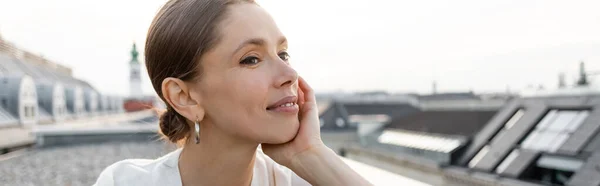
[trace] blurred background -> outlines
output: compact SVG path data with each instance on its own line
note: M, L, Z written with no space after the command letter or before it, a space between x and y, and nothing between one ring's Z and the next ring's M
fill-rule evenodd
M435 0L413 1L374 0L366 1L329 0L257 0L273 17L288 39L292 64L317 92L323 140L357 171L378 185L543 185L600 186L600 55L600 1L590 0L561 1L557 0L499 0L487 1L465 0L447 1ZM0 185L91 185L106 166L125 158L157 158L177 148L160 140L157 135L157 111L165 106L155 94L145 70L143 51L147 30L154 16L166 0L115 0L93 1L58 0L0 0Z

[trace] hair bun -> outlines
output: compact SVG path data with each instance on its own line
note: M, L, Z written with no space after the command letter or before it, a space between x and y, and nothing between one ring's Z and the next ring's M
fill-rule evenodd
M160 128L160 132L163 136L163 137L174 143L178 143L181 140L185 139L191 128L187 125L186 118L179 114L173 109L170 107L168 107L166 112L163 113L160 117L160 122L159 124Z

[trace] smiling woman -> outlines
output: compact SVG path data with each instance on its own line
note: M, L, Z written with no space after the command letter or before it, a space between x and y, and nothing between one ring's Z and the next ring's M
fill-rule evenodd
M161 116L160 123L161 132L165 138L181 147L161 158L154 160L124 160L107 167L98 178L96 185L254 185L363 185L370 184L352 170L331 150L321 142L317 109L314 92L290 65L286 39L268 13L251 0L171 0L159 11L149 29L145 52L148 73L156 92L167 105L167 111Z

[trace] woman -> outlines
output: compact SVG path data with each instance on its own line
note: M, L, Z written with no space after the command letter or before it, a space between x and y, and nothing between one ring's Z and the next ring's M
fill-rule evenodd
M168 106L167 111L161 116L160 127L162 134L172 142L179 144L183 147L156 160L124 160L111 165L102 172L95 185L110 185L160 185L207 186L226 185L239 186L278 185L371 185L352 170L331 150L321 142L315 97L312 89L290 66L286 40L270 16L252 0L169 0L158 13L149 29L145 51L147 69L155 91Z

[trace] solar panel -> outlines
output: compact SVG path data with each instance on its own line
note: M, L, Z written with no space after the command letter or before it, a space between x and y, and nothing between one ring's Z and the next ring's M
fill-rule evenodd
M450 138L438 136L430 135L398 130L385 130L381 136L379 136L378 141L385 144L395 145L407 147L427 150L447 153L452 151L462 145L462 141L457 139Z

